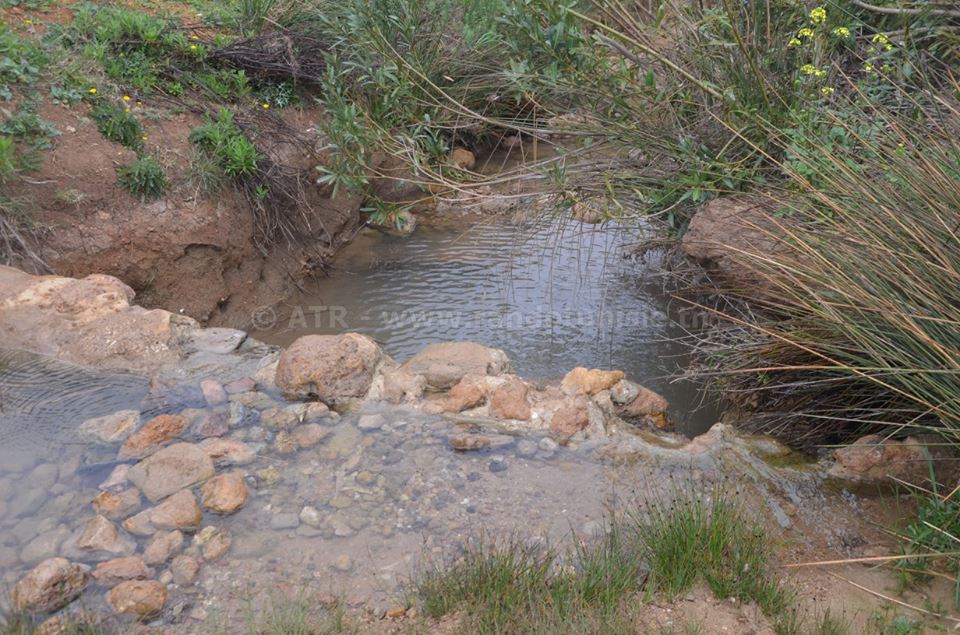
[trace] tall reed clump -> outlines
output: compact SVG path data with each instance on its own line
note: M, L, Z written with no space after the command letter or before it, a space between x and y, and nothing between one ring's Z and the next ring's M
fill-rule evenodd
M786 168L790 181L765 195L778 205L782 217L773 231L782 247L773 253L743 253L743 258L759 281L752 290L734 289L728 291L751 303L751 317L732 316L744 328L742 341L708 350L725 388L752 393L755 412L745 425L779 435L798 444L844 441L869 430L897 435L921 431L939 431L949 443L960 443L960 145L960 109L955 101L936 93L916 98L912 120L884 110L850 104L823 122L853 141L826 147L818 137L809 138L802 173Z

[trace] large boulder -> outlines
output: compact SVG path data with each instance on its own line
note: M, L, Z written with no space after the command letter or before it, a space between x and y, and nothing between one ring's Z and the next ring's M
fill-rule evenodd
M530 388L524 381L517 377L513 377L493 390L489 397L490 412L493 416L503 419L526 421L530 420L532 412L529 396Z
M364 397L370 388L376 371L385 357L379 346L369 337L354 333L339 335L309 335L297 339L280 356L274 382L287 399L306 399L315 398L329 405Z
M86 573L82 567L63 558L56 557L45 560L38 565L15 585L12 595L13 606L16 610L36 612L52 612L64 607L78 597L86 586L88 579Z
M474 342L460 341L434 344L427 346L401 366L401 370L411 374L423 376L429 389L436 390L446 390L458 383L466 375L499 375L510 370L508 356L501 350L487 347Z
M866 435L847 446L836 450L834 454L835 463L829 471L832 476L858 482L880 482L892 477L910 483L926 482L930 476L930 469L933 468L939 482L947 482L955 477L956 454L939 443L936 438L924 438L913 436L899 440L889 439L879 435Z
M213 476L215 471L213 461L205 451L196 445L185 443L178 443L162 449L132 467L128 473L128 478L151 502L156 502L184 488L192 486Z
M750 264L751 257L774 253L782 249L780 238L784 233L778 222L772 214L771 206L761 197L734 196L711 200L694 215L682 240L682 248L685 254L697 261L708 269L736 281L748 282L757 280Z

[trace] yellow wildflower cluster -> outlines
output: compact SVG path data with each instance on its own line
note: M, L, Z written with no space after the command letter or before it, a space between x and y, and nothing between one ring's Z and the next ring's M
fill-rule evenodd
M808 38L813 37L814 33L812 29L808 27L804 27L799 30L796 37L803 38Z
M827 74L826 70L820 69L813 65L808 63L801 66L800 71L807 75L818 77L822 77Z
M811 10L809 15L810 21L814 24L823 24L826 20L827 16L826 11L824 7L818 7Z
M849 28L845 27L837 27L832 31L834 35L838 37L845 38L849 37L851 33Z

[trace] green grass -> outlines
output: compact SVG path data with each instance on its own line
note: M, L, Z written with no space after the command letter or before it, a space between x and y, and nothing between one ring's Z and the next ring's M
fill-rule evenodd
M706 498L679 491L669 506L651 505L614 521L608 534L565 554L550 548L529 548L516 539L497 544L480 540L453 563L428 565L416 580L413 601L428 618L457 615L465 632L486 633L536 633L579 632L618 633L636 617L636 605L651 596L673 599L703 583L720 599L733 598L756 603L771 620L777 633L798 633L800 628L793 592L772 578L765 535L759 526L745 520L743 508L718 491Z
M163 169L155 159L148 155L143 155L131 164L118 169L118 184L130 193L144 201L154 200L161 197L169 188L170 183Z

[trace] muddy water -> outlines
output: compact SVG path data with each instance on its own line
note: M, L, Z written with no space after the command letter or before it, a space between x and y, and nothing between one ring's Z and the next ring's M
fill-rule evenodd
M667 297L656 283L644 278L644 271L657 270L656 263L639 264L629 257L629 246L638 241L638 230L612 224L590 225L571 220L538 218L535 225L500 217L460 230L421 227L409 238L392 237L369 229L343 251L330 274L289 305L255 315L254 338L284 346L303 334L359 331L377 339L394 358L403 361L430 343L454 340L472 340L507 351L516 372L529 379L557 379L576 366L622 369L633 379L665 395L673 405L673 418L690 436L703 431L716 421L716 411L702 406L697 390L689 383L668 381L684 363L683 352L673 340L683 333Z

